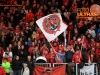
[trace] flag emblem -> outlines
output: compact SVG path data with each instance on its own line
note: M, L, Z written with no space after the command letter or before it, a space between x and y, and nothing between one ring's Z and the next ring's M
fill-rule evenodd
M56 34L56 32L60 30L60 19L57 15L53 14L49 16L45 18L44 18L43 22L42 26L43 24L43 28L45 31L46 32L50 34Z

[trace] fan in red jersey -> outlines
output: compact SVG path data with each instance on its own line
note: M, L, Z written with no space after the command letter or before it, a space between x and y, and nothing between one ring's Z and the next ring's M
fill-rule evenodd
M44 14L40 8L37 13L35 15L35 19L37 20L44 16Z
M95 48L93 46L92 49L88 51L87 56L87 62L91 62L91 63L95 62Z
M74 64L79 63L82 61L82 57L81 52L78 48L73 56L72 61Z

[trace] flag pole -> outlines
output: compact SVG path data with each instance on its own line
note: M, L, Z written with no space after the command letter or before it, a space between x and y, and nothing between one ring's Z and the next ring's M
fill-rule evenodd
M67 47L67 43L66 34L66 29L64 32L64 47L66 48Z

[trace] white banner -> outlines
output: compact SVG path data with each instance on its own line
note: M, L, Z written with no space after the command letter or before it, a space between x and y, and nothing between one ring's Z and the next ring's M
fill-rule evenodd
M53 13L55 14L50 14L41 18L38 20L36 22L39 27L49 42L53 40L63 32L66 30L67 26L67 25L63 23L62 18L60 14L61 13Z
M94 75L94 64L90 66L85 66L81 69L80 70L80 75Z

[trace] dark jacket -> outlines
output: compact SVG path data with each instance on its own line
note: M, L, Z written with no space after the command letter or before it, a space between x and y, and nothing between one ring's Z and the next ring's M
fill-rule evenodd
M16 59L12 61L12 69L13 71L17 71L22 69L22 64L20 60L16 60Z
M32 61L28 62L30 61L27 61L27 64L30 71L33 71L34 67L34 62Z

